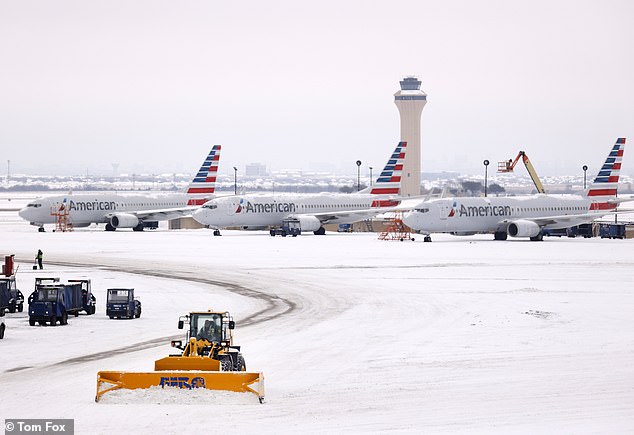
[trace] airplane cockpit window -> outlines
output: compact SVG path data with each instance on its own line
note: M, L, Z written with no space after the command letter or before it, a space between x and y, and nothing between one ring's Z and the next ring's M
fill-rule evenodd
M40 203L31 203L27 204L27 208L28 207L38 208L42 206L42 204Z
M429 208L415 208L415 211L422 213L426 213L429 212Z
M202 208L211 209L215 209L219 206L216 204L206 204L202 206Z

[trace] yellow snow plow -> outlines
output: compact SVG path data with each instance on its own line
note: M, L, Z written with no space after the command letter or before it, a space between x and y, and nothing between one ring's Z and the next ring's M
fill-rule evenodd
M175 387L188 390L198 388L239 392L248 392L257 395L261 404L264 399L264 378L262 372L246 372L246 364L238 346L233 345L232 331L236 325L228 312L193 312L179 319L178 328L183 329L185 323L190 324L185 347L181 340L171 341L172 346L178 348L182 353L165 357L156 361L154 371L146 372L99 371L97 378L97 389L95 401L99 401L104 394L119 389L146 389L154 386L161 387Z

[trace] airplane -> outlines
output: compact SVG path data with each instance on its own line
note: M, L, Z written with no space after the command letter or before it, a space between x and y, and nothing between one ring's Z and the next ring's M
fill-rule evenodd
M590 222L600 217L614 212L618 204L626 200L617 199L617 188L626 138L618 138L594 181L584 195L552 195L544 194L510 197L473 197L440 199L423 202L404 215L403 222L412 229L426 235L424 241L431 242L430 233L449 233L455 235L494 234L494 240L506 240L508 236L519 238L529 238L533 241L543 241L543 229L557 229L566 228Z
M221 228L236 227L247 229L280 228L293 221L299 231L312 231L317 235L325 234L324 223L353 223L383 213L385 209L399 204L398 195L400 191L401 179L407 144L406 142L399 142L380 175L373 186L353 194L326 193L314 194L259 194L239 195L212 199L204 204L201 208L193 213L193 218L200 223L214 229L214 235L219 237ZM271 235L275 235L275 230L271 229Z
M114 231L120 228L131 228L135 231L141 231L145 228L157 228L159 220L166 220L189 215L214 195L216 178L222 145L214 145L194 178L184 193L170 194L123 194L103 193L62 195L40 198L30 202L17 213L21 218L38 227L40 232L44 232L44 224L55 224L59 216L67 213L68 222L74 227L86 227L93 223L106 223L105 231Z

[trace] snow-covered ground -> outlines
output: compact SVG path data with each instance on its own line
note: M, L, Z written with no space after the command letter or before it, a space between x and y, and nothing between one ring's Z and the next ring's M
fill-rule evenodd
M435 235L433 243L379 241L375 234L335 234L291 238L271 237L262 232L223 232L222 238L201 230L108 233L93 229L64 233L39 233L9 212L0 212L0 254L14 254L21 261L17 284L28 296L36 276L90 277L98 300L97 315L69 319L69 326L29 327L26 313L6 314L6 338L0 342L0 418L74 418L76 433L267 433L399 432L417 433L634 433L634 241L626 240L548 238L542 243L519 240L496 242L489 235L463 238ZM168 338L178 334L177 319L187 311L211 308L231 310L237 322L235 333L250 370L265 372L266 404L258 404L257 399L196 392L201 397L187 397L188 391L149 391L142 394L120 394L95 404L96 373L100 370L152 370L153 361L172 352ZM105 315L105 288L134 287L144 306L141 319L110 321ZM44 251L45 271L33 271L31 265L37 248Z

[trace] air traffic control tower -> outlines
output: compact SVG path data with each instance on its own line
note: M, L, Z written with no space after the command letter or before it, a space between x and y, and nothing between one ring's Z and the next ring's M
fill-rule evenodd
M402 175L401 196L415 196L420 195L421 175L421 117L422 111L426 103L427 94L420 90L421 82L415 77L409 76L400 81L400 90L394 94L395 102L400 114L401 128L401 136L400 141L407 141L407 150Z

